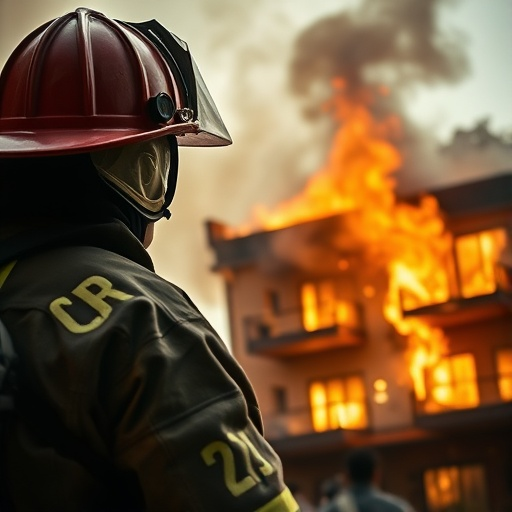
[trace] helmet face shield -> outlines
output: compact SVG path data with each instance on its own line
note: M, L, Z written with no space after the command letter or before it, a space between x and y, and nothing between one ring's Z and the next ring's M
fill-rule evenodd
M196 136L196 140L189 135L189 145L209 145L213 143L218 146L219 141L224 141L226 145L231 142L230 136L222 121L219 113L193 58L191 57L195 78L194 83L197 88L197 120L201 131ZM187 140L187 133L183 136Z
M133 205L142 215L151 220L157 220L163 216L167 216L167 208L172 200L176 186L176 176L178 167L176 145L173 137L163 137L120 147L97 151L90 153L91 160L103 180Z
M178 140L178 145L191 146L218 146L231 144L232 140L225 126L195 62L189 51L186 43L168 30L155 20L141 23L126 23L142 32L157 47L175 76L179 76L181 80L181 87L186 107L177 113L178 116L183 115L182 121L191 120L198 124L198 133L184 133ZM189 114L192 119L186 119Z
M161 138L91 153L91 159L101 177L112 183L139 205L153 213L160 212L165 203L165 197L170 166L170 148L166 138Z

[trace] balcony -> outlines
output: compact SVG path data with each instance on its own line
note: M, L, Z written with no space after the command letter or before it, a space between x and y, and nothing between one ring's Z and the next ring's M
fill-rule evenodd
M433 326L442 328L472 323L498 317L510 316L512 309L512 270L501 263L492 261L486 266L491 269L486 277L481 271L481 288L464 289L464 283L460 283L460 271L458 271L459 277L452 286L451 297L445 302L422 305L413 309L404 307L403 294L400 298L404 318L411 317L419 317Z
M253 354L282 358L292 357L317 352L361 345L365 340L365 333L363 325L361 307L356 305L354 317L349 321L345 321L332 315L313 329L305 329L303 321L303 309L299 308L282 311L278 313L255 315L244 318L244 330L248 351Z
M358 424L350 424L350 428L315 428L311 408L307 406L264 416L265 432L270 442L280 454L301 454L330 452L353 444L379 445L412 443L438 437L442 432L490 428L508 428L512 421L512 375L501 375L484 376L471 383L477 390L477 405L463 407L433 402L433 392L429 391L426 401L414 401L415 416L412 422L392 429L377 429L371 424L361 424L359 429L354 427ZM324 411L332 410L337 404L329 403Z
M493 293L467 298L452 298L446 302L438 304L433 304L410 310L403 311L404 318L411 317L420 317L431 325L442 328L466 324L504 316L510 316L512 309L512 292L499 289Z
M316 431L313 425L310 407L306 407L271 415L265 415L264 420L266 437L274 448L281 456L314 455L325 453L333 453L349 446L360 445L384 445L413 443L435 437L435 432L413 425L407 425L397 428L379 431L370 426L363 428L336 428L320 431Z
M315 431L312 420L311 410L308 406L304 408L298 408L273 415L264 417L265 427L265 433L267 438L274 447L282 455L287 453L294 454L303 453L301 454L313 453L332 452L347 443L355 435L357 435L357 431L353 429L341 429L343 428L330 429L319 432Z
M418 427L437 430L477 427L502 426L510 425L512 420L512 375L502 375L479 377L476 381L460 382L456 384L457 388L454 394L459 395L451 400L435 400L435 388L430 388L424 401L415 401L415 423ZM446 387L448 391L455 389Z

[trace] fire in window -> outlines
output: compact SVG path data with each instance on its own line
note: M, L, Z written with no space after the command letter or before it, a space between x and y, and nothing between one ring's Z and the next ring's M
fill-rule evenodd
M508 401L512 400L512 348L510 349L503 349L498 351L497 356L498 384L501 400Z
M468 512L480 512L488 510L484 468L479 465L468 465L464 466L457 466L443 467L427 470L424 474L425 495L429 512L449 512L457 510Z
M506 243L506 235L504 229L494 229L457 237L455 240L455 250L460 286L460 293L462 297L468 298L480 295L490 294L496 291L497 286L496 263Z
M308 331L313 331L338 325L349 327L356 327L359 322L356 305L352 302L347 300L343 300L337 297L334 281L323 280L318 282L312 282L303 284L301 290L302 316L304 328Z
M445 357L437 364L429 370L429 382L427 385L427 402L425 405L425 411L433 413L448 409L458 409L476 407L479 403L479 395L477 382L475 362L473 355L466 353Z
M309 391L313 427L316 432L320 432L339 428L354 429L364 429L368 424L365 393L363 381L359 375L312 382Z

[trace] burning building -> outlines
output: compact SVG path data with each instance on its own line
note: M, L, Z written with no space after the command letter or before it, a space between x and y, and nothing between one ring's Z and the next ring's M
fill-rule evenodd
M321 481L340 471L342 456L352 446L373 445L383 457L385 469L383 487L408 499L421 512L512 510L512 283L512 173L506 172L405 197L396 195L393 174L401 165L401 154L390 141L399 126L393 115L376 120L366 107L368 96L346 99L343 81L339 81L333 107L341 123L325 166L310 179L302 193L272 211L258 210L258 224L236 230L216 222L208 222L209 243L215 255L214 269L225 279L234 355L249 375L259 398L267 437L283 460L287 477L299 483L315 501Z
M308 119L324 119L330 111L334 136L324 165L306 181L301 193L271 209L256 207L251 224L234 228L211 220L207 225L210 246L215 257L214 269L225 280L233 353L251 378L259 399L268 439L282 458L287 479L294 481L316 502L321 482L340 471L344 453L353 446L371 446L379 451L384 463L383 488L407 498L419 512L485 512L512 511L512 289L512 172L507 172L512 156L512 144L489 134L485 121L471 131L460 131L441 156L432 150L432 137L412 123L405 111L405 93L415 83L457 82L470 71L462 42L454 32L441 33L437 13L442 0L380 2L361 0L359 9L334 15L310 26L298 39L291 69L291 86L302 98Z

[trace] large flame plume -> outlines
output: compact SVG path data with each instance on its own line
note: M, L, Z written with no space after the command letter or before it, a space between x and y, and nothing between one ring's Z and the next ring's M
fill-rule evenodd
M400 123L398 117L389 114L377 120L371 113L370 105L379 97L388 93L385 89L365 89L357 94L348 93L344 79L333 80L333 96L326 106L340 126L334 135L330 152L324 166L311 177L300 194L272 209L259 206L254 209L252 222L242 228L238 234L256 229L275 230L299 223L338 214L351 212L350 235L363 244L374 260L385 265L389 278L388 292L383 309L385 317L399 333L407 337L410 374L419 400L425 397L423 368L436 364L446 349L447 342L443 332L415 318L404 318L402 311L448 300L449 294L447 276L445 270L451 241L434 196L426 194L416 203L398 201L395 191L396 182L394 175L403 160L392 141L400 137Z

